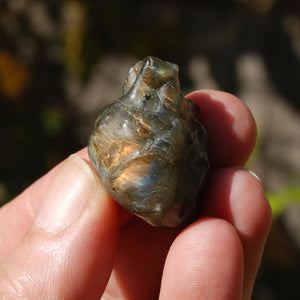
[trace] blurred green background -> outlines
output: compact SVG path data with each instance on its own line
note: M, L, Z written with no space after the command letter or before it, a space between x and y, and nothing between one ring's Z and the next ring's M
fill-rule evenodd
M7 0L0 3L0 204L4 204L63 159L86 145L90 129L100 107L118 98L121 94L124 77L131 64L147 55L152 55L178 64L180 68L180 79L184 93L199 88L215 88L234 93L247 103L256 118L259 133L256 148L247 165L261 177L273 210L274 222L255 287L253 300L300 299L300 73L300 0L211 0L194 2L184 1L37 1Z

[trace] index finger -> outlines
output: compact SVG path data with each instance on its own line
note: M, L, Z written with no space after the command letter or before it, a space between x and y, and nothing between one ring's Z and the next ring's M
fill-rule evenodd
M186 97L198 105L200 109L199 118L201 122L207 130L207 147L211 168L233 166L243 166L249 157L254 147L256 138L256 126L255 121L248 107L238 98L228 93L214 90L201 90L189 93Z

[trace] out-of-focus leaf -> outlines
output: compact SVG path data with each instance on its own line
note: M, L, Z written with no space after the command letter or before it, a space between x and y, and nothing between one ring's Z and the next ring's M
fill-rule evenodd
M278 192L274 193L270 193L270 192L266 195L270 203L272 210L274 219L278 218L284 210L286 206L290 204L291 203L298 203L300 206L300 187L288 187Z
M44 130L48 136L56 136L61 133L62 130L65 124L65 118L63 113L60 109L53 107L55 108L47 108L42 114L42 119L41 119L43 126Z
M63 6L64 30L64 64L66 69L70 72L77 75L81 73L83 65L81 58L85 29L85 25L86 21L85 18L86 12L86 8L83 2L75 1L66 1Z
M3 95L12 100L18 100L22 95L24 91L30 80L30 73L28 69L19 59L8 52L0 49L0 90Z

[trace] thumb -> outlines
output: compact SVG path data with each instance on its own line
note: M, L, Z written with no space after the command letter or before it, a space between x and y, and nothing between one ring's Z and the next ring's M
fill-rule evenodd
M42 201L34 223L19 245L0 265L0 295L8 298L19 299L99 299L105 288L111 272L117 245L118 229L118 209L116 204L105 191L90 165L77 155L71 155L63 164L50 185Z

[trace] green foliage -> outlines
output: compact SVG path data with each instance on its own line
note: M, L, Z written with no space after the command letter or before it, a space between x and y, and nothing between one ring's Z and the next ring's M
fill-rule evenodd
M287 187L278 192L270 193L272 192L267 192L266 195L270 203L272 210L273 214L273 218L275 219L279 217L287 206L292 203L296 203L300 205L300 187Z
M43 111L41 120L42 122L43 128L47 135L50 136L56 136L60 134L64 127L66 121L62 111L58 108L48 108Z

